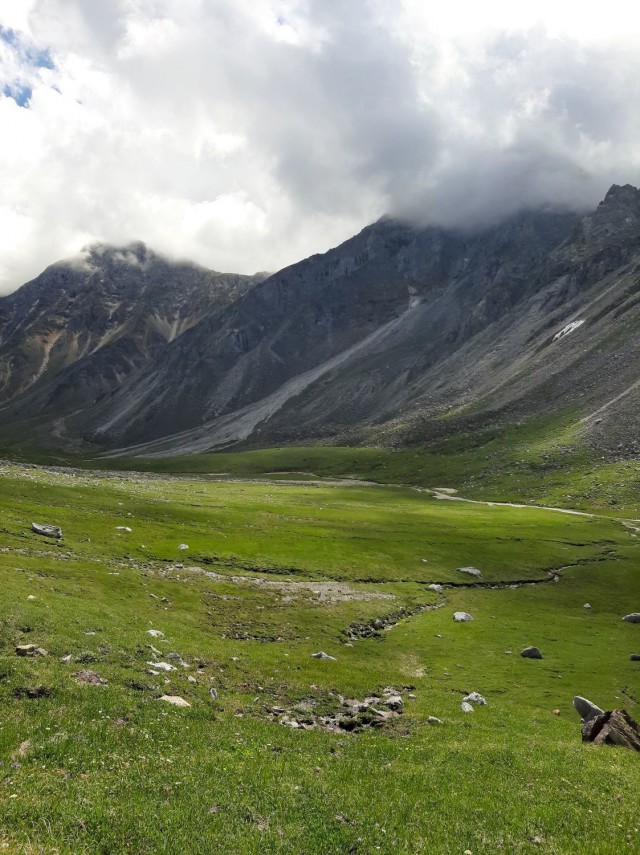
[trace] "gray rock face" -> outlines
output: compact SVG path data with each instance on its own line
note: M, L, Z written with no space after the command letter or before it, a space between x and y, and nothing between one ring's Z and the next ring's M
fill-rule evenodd
M525 658L541 660L544 657L538 647L531 646L524 649L521 653L521 657Z
M40 524L35 522L31 524L32 531L42 536L58 539L62 539L62 529L58 526L47 524Z
M623 621L631 623L640 623L640 613L631 613L623 617Z
M453 617L454 621L459 622L468 622L473 620L473 617L468 613L459 611L454 613Z
M583 722L588 721L603 713L604 711L587 699L581 696L575 696L573 700L573 706Z

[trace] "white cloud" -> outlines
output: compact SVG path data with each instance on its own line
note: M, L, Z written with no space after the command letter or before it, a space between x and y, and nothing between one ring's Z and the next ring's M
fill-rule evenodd
M386 211L455 226L505 215L521 206L553 203L577 207L594 204L612 182L637 182L640 177L640 59L640 13L615 0L604 11L582 4L542 1L535 4L451 0L446 4L426 4L420 0L185 0L4 0L0 13L0 91L0 173L0 292L11 290L55 260L76 252L88 241L125 242L141 238L157 249L219 269L243 272L277 268L335 244Z

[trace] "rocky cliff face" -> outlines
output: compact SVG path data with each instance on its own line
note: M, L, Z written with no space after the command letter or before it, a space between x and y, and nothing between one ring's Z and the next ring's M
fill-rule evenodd
M614 186L597 209L584 217L548 211L522 214L496 227L472 234L420 229L384 218L325 255L314 256L261 281L212 273L190 265L171 265L139 246L124 251L97 247L77 262L57 264L12 296L0 301L0 389L6 403L0 414L5 436L17 427L43 441L43 426L56 425L57 443L81 440L103 448L127 448L146 453L192 452L246 443L263 444L335 437L350 439L395 436L397 441L416 441L462 425L506 423L555 408L575 407L586 433L595 438L615 413L636 413L639 336L636 311L640 298L640 190Z
M174 263L152 252L142 243L118 248L100 245L89 247L78 256L49 266L40 276L0 302L0 402L3 421L38 416L45 420L61 418L76 410L86 411L127 383L134 374L157 359L163 348L205 318L214 315L246 294L261 277L219 274L189 263Z

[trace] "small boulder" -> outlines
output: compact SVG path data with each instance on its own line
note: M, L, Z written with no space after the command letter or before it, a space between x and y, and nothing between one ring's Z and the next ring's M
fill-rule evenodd
M583 722L588 721L603 713L604 711L596 705L587 699L581 696L575 696L573 699L573 704L574 708L581 718Z
M589 610L592 608L590 604L589 603L585 603L583 607L584 609Z
M427 586L429 590L431 590L436 593L438 594L442 593L443 589L442 585L436 583L432 583Z
M124 531L130 533L132 532L132 528L127 526L116 526L116 530L120 531Z
M45 657L49 654L45 649L34 644L25 644L16 646L15 651L17 655L22 657L29 656L27 657L40 656Z
M310 655L314 658L326 660L336 661L336 657L334 657L328 654L323 651L321 651Z
M158 630L154 629L149 629L146 633L155 638L162 638L164 637L164 633Z
M455 612L453 616L454 621L459 622L466 622L474 620L471 615L465 612Z
M640 729L637 724L628 714L625 710L615 710L606 712L582 723L582 741L591 742L597 745L610 745L624 747L640 752Z
M591 701L588 700L577 694L573 700L573 707L583 721L590 721L598 715L602 715L603 711Z
M461 704L460 708L463 713L472 713L475 711L474 710L473 706L469 703L465 701L464 700Z
M62 531L60 527L48 524L40 524L34 522L31 526L33 532L42 536L58 539L62 539Z
M630 661L640 661L640 654L631 654L629 658L630 658Z
M390 709L397 711L402 710L403 706L403 698L399 695L392 695L383 699L381 703Z
M434 716L429 716L427 720L428 723L432 725L443 724L442 720Z
M472 576L478 578L480 578L482 575L481 571L474 567L470 566L468 567L463 567L457 568L458 572L464 573Z
M529 646L521 652L521 657L525 658L542 660L543 656L539 648L533 646Z
M159 671L169 672L177 670L174 666L166 662L157 662L147 661L147 665L148 665L155 669Z
M192 705L180 696L163 695L159 699L175 706L183 708L188 708Z
M183 543L178 546L178 549L182 551L190 549L188 545Z
M621 619L626 622L633 623L640 623L640 613L629 613Z
M485 698L477 692L473 692L463 698L464 702L474 703L480 705L487 705L487 702Z

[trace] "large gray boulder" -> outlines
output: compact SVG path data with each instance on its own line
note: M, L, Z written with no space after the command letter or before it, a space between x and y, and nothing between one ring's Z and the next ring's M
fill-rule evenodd
M633 623L640 623L640 613L630 613L623 617L622 621Z
M575 696L573 700L573 705L575 709L580 716L582 721L585 722L590 720L603 713L604 711L592 702L581 696Z
M529 646L521 652L521 657L525 658L542 660L543 656L539 648L533 646Z
M32 531L42 536L58 539L62 539L62 531L60 527L48 524L40 524L35 522L31 524Z

